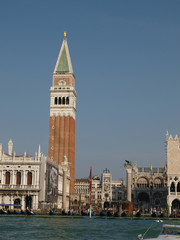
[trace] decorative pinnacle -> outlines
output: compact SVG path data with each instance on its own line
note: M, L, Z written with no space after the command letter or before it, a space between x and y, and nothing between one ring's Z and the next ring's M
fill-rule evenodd
M66 38L66 31L64 31L64 38Z

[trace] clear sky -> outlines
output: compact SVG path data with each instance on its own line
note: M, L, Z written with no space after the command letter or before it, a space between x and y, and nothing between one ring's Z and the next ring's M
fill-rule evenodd
M26 152L33 155L38 149L38 144L41 144L42 152L47 155L48 151L49 116L49 90L52 83L52 74L63 39L63 31L67 30L67 38L74 72L76 77L77 105L76 132L76 177L88 177L90 165L93 165L93 174L100 174L107 167L113 175L113 180L125 176L125 172L122 166L125 159L137 162L139 166L164 166L166 161L165 146L165 134L167 130L174 135L180 133L180 112L179 108L180 86L180 0L123 0L76 0L54 0L50 1L44 0L7 0L0 2L0 84L0 141L6 151L9 138L13 140L16 153L20 154Z

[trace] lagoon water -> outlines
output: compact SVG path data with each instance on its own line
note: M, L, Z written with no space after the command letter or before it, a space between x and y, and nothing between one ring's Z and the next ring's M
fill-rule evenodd
M162 225L165 223L173 223L170 221L165 219L163 223L156 223L154 219L147 219L143 218L137 219L111 218L107 218L93 217L90 219L87 217L74 217L52 216L11 216L5 215L7 216L0 216L0 239L24 239L22 240L31 239L48 239L52 240L61 239L67 239L71 240L75 239L82 240L93 240L106 239L137 240L137 235L141 233L142 234L152 225L150 231L146 234L145 238L152 237L156 237L160 233ZM176 221L175 225L176 224L180 224L180 221Z

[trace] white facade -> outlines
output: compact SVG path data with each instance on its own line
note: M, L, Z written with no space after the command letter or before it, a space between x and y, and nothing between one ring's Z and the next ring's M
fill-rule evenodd
M13 144L10 139L8 146L9 151L8 152L9 154L4 153L2 150L2 145L0 145L0 203L2 208L6 207L10 209L14 209L14 205L21 205L20 208L24 209L27 207L35 209L38 209L38 205L40 188L39 174L40 174L41 161L45 158L40 152L35 154L35 157L28 157L25 152L23 156L16 156L15 152L12 154L12 148Z
M173 210L178 209L180 209L180 138L176 135L173 139L172 135L169 135L167 131L166 135L167 153L167 183L168 191L167 202L169 209L169 213L173 212Z
M0 208L6 208L11 209L18 208L23 210L27 208L35 209L39 209L39 203L45 203L47 200L47 187L48 185L46 177L47 169L47 163L54 164L57 169L58 173L58 178L57 191L58 195L56 204L57 208L62 208L63 202L63 195L65 192L66 198L66 204L64 205L66 209L69 207L69 183L70 179L69 174L69 168L65 162L64 165L60 166L51 161L46 157L42 155L39 148L38 153L35 153L35 157L29 156L25 153L21 156L17 156L12 150L13 144L11 139L8 145L8 155L2 151L2 145L0 145ZM63 187L64 175L66 179L65 183L64 190Z

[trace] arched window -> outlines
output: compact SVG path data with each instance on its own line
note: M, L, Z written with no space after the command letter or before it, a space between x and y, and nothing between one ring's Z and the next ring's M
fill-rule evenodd
M65 97L63 97L62 99L62 103L64 106L65 102Z
M5 177L5 184L10 184L10 172L7 171Z
M180 182L178 182L177 187L177 192L180 192Z
M55 101L54 104L57 105L57 97L55 97Z
M32 174L33 173L29 172L27 174L27 185L32 185Z
M154 181L154 186L155 188L159 188L163 187L162 180L160 178L156 178Z
M69 105L69 97L67 97L66 100L66 104Z
M137 187L140 188L148 188L149 186L148 180L144 177L140 177L137 182Z
M21 183L21 172L17 172L16 179L16 185L20 185Z
M174 182L172 182L170 188L170 192L175 192L175 186Z
M61 97L59 97L59 103L61 106Z

